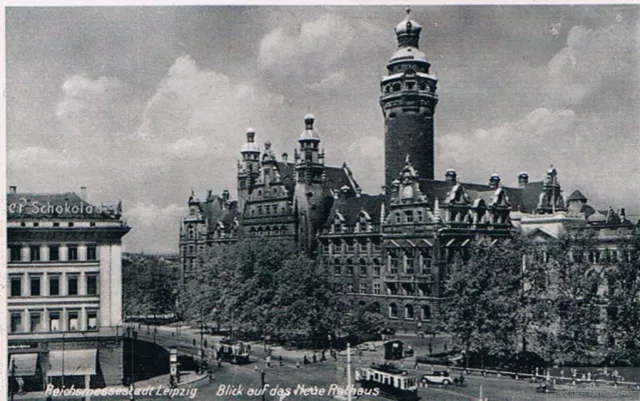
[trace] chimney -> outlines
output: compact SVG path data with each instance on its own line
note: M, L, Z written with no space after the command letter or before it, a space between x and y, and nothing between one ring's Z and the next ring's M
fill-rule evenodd
M18 193L17 192L17 186L10 186L9 189L9 193L14 194Z
M493 173L495 174L492 174L489 180L489 187L492 189L496 189L499 187L500 181L500 177L497 173Z
M282 155L282 159L284 163L287 163L288 159L288 155L285 151Z
M518 184L520 188L524 188L528 182L529 177L527 173L525 172L521 172L518 176Z
M80 196L83 200L87 201L87 187L85 186L81 186L80 189Z
M457 174L455 170L453 169L448 169L445 174L445 180L446 182L455 183L457 182Z

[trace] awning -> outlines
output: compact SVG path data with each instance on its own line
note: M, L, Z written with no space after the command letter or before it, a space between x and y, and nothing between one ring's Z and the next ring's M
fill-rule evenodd
M23 354L14 354L10 355L9 368L9 375L22 376L34 376L36 372L38 353L25 353ZM15 371L12 371L12 367L15 362Z
M96 374L97 354L97 349L85 349L83 350L60 350L50 351L49 356L50 370L49 368L48 376L74 376L94 375Z

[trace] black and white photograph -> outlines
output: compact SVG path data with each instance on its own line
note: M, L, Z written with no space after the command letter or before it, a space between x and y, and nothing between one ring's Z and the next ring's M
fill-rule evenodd
M5 6L6 215L5 338L0 344L1 396L11 400L385 401L450 401L640 400L640 4L396 4L289 4Z

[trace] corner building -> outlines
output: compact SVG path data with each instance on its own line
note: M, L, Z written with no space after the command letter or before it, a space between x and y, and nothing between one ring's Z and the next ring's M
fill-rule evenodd
M121 218L121 206L94 206L86 201L86 196L73 193L50 194L36 193L19 193L11 186L7 199L7 217L8 245L7 253L9 373L14 382L21 378L26 391L42 390L50 383L58 387L94 388L122 384L123 355L121 328L122 323L121 242L130 229Z
M312 257L322 258L336 279L344 283L353 296L355 304L366 305L386 317L386 326L409 331L429 331L440 317L438 311L451 262L456 255L467 256L471 241L495 242L508 237L517 229L548 241L557 238L563 224L602 224L603 217L586 204L586 198L578 191L565 200L556 169L552 167L540 181L530 181L526 171L514 178L515 186L505 186L499 174L489 174L486 183L461 182L456 171L449 168L440 180L434 176L434 114L438 99L436 93L437 78L429 73L430 64L418 45L422 27L407 16L395 29L398 47L387 65L388 75L382 78L380 102L384 119L385 153L385 193L371 195L363 193L345 163L341 168L325 166L320 137L314 128L314 118L310 114L304 117L305 129L298 139L299 147L290 163L286 152L278 160L267 141L263 152L255 142L255 130L248 129L238 166L238 201L230 201L227 190L220 199L209 194L206 201L189 198L190 214L183 221L180 233L181 270L198 272L198 249L236 241L241 238L261 236L291 238Z

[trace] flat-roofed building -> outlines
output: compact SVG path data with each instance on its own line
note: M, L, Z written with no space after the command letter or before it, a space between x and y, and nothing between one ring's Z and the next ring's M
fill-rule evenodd
M9 375L14 377L14 383L23 382L24 390L41 390L49 383L59 386L82 388L86 386L99 387L121 383L123 359L122 327L121 239L130 229L121 217L121 206L98 206L88 203L84 194L70 193L51 194L37 193L19 193L11 186L7 199L7 255L8 311Z

